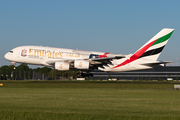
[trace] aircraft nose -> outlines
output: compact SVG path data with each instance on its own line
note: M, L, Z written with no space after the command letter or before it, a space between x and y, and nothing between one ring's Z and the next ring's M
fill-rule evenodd
M8 54L7 52L4 56L4 58L8 60Z
M11 60L12 56L12 54L8 52L8 53L5 54L4 57L6 60Z

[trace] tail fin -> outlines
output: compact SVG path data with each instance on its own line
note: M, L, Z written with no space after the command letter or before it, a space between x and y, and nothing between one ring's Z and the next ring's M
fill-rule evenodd
M156 61L164 47L168 41L170 37L174 31L174 29L164 28L144 45L131 56L130 59L125 60L124 62L112 68L116 68L119 67L123 65L125 65L134 61L140 58L146 58L153 61Z
M140 58L145 58L156 61L163 49L167 43L170 37L174 31L174 29L165 28L163 29L152 38L144 45L132 55L137 59Z

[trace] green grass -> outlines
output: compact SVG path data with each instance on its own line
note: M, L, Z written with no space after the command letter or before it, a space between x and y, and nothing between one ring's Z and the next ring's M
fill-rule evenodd
M85 81L80 82L72 81L0 81L0 83L4 84L0 89L0 120L120 120L118 119L127 120L145 120L149 119L150 120L154 119L161 120L179 120L180 118L180 90L173 90L174 82L148 82L150 81L142 82L110 82L98 81L94 82L90 81Z

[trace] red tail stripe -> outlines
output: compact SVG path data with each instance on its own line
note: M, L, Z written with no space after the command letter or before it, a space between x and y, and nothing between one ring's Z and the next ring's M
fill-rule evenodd
M137 59L150 47L157 39L149 43L145 46L139 50L134 54L130 57L131 58L124 61L124 62L112 68L116 68L127 64L131 62L132 62Z

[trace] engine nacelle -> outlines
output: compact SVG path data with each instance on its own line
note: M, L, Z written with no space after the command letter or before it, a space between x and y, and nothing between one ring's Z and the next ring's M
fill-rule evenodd
M78 69L89 69L89 62L82 60L75 60L74 63L74 67Z
M55 69L58 70L64 71L65 70L69 70L69 63L65 62L55 62Z

